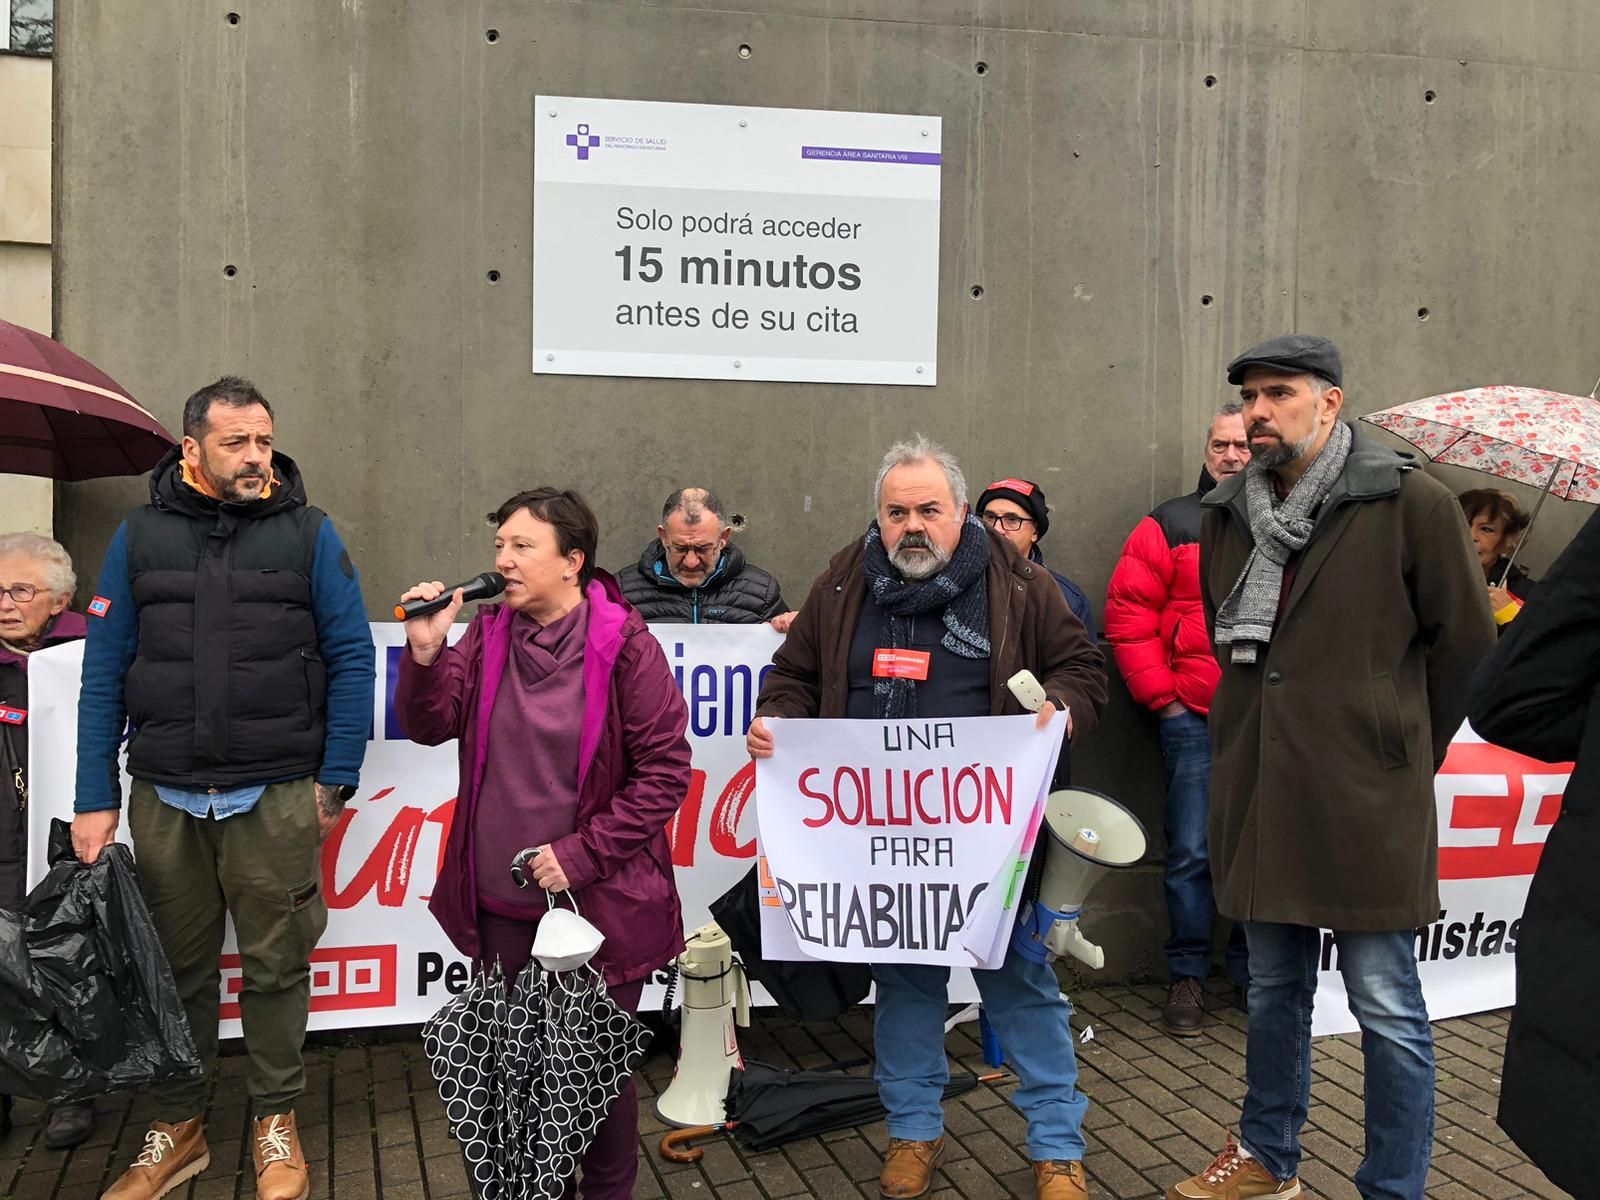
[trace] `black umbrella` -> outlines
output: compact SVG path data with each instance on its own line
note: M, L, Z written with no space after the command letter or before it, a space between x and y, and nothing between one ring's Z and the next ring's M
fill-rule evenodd
M660 1150L664 1158L676 1162L695 1162L704 1153L689 1144L718 1131L730 1132L743 1146L758 1152L831 1131L868 1124L886 1116L874 1078L843 1073L851 1064L838 1064L825 1070L791 1070L749 1060L732 1072L725 1107L727 1121L721 1126L703 1126L673 1131L661 1139ZM1003 1077L1003 1072L981 1077L965 1071L950 1078L942 1094L946 1100Z
M712 915L739 955L747 977L763 985L774 1000L789 1015L804 1020L832 1020L864 999L872 985L871 968L868 964L816 961L795 962L766 960L762 955L759 886L755 866L737 883L709 906Z

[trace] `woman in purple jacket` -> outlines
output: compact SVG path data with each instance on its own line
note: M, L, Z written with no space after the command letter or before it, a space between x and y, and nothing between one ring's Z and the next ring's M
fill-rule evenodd
M548 908L544 891L518 889L510 872L512 856L529 845L541 850L530 864L534 881L545 891L572 891L582 913L605 937L594 961L619 1005L636 1012L645 979L683 950L682 919L665 828L686 795L691 771L685 705L660 646L609 575L594 565L599 526L587 503L574 491L543 488L513 496L488 518L495 527L495 568L507 579L505 602L481 606L458 644L446 645L447 632L464 604L459 588L445 610L406 622L408 653L402 656L395 697L396 716L412 741L432 745L459 738L460 791L430 909L459 950L484 965L497 959L513 977L528 961L537 924ZM631 1196L636 1172L637 1095L630 1080L582 1162L585 1200ZM402 598L435 599L445 588L437 581L420 583Z

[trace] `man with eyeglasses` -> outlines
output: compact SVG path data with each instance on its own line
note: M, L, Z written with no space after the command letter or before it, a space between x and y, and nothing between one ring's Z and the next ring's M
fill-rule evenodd
M625 598L650 623L756 624L788 614L774 576L748 562L740 548L729 543L733 529L720 499L709 488L690 487L677 490L666 500L656 538L645 547L637 563L618 571L618 580Z
M977 511L985 526L1004 537L1030 562L1044 565L1044 558L1038 544L1049 528L1049 510L1043 491L1036 483L1018 478L1004 478L989 484L978 498ZM1049 567L1045 566L1060 588L1072 612L1084 626L1092 640L1098 637L1092 605L1085 593L1070 579Z

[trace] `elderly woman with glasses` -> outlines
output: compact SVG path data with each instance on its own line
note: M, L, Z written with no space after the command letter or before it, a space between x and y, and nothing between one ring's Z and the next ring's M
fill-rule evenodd
M30 654L51 645L83 638L87 632L84 617L68 608L77 584L72 563L65 549L53 540L34 533L0 533L0 711L6 718L0 721L0 907L17 908L24 899L27 849L28 709L28 665ZM65 1149L84 1143L94 1131L94 1104L87 1102L54 1108L46 1121L45 1142L51 1149ZM0 1134L10 1131L11 1097L0 1095Z

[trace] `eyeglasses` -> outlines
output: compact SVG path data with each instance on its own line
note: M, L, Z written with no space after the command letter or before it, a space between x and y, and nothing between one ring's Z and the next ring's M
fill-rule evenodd
M991 528L997 527L1008 532L1015 532L1021 529L1024 523L1034 523L1032 518L1010 513L1003 514L993 513L985 513L980 516L982 521Z
M32 601L35 597L39 589L30 584L22 583L6 587L0 586L0 596L9 595L14 602L20 605Z
M674 555L680 557L686 557L692 554L701 559L710 559L719 549L718 544L687 545L670 544L669 549Z

